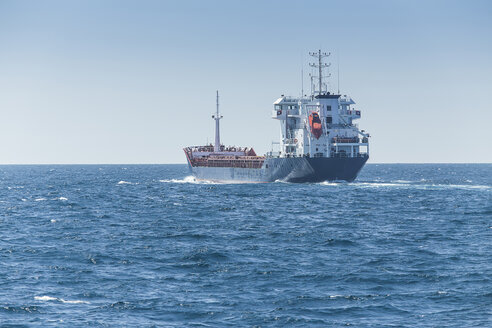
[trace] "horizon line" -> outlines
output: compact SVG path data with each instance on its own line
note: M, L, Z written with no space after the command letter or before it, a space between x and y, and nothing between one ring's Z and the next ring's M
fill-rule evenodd
M0 163L0 167L1 166L17 165L15 166L42 165L189 165L186 163ZM373 162L371 163L366 163L366 165L371 165L392 164L400 165L411 164L492 164L492 162Z

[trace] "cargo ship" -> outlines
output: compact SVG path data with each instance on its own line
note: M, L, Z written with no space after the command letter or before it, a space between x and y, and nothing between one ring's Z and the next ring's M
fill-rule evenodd
M219 95L217 90L216 112L212 117L215 121L215 143L203 146L191 146L184 149L190 171L196 179L223 182L271 182L280 181L301 183L345 180L350 182L354 180L369 158L369 134L359 128L354 122L361 118L361 111L354 108L355 103L350 96L329 92L327 84L323 82L325 71L329 66L322 60L330 54L319 51L309 54L317 59L315 63L309 64L318 72L311 74L311 94L298 97L281 96L273 103L272 118L280 122L280 141L275 143L278 147L277 151L272 150L263 156L258 156L252 147L223 146L220 140L220 128Z

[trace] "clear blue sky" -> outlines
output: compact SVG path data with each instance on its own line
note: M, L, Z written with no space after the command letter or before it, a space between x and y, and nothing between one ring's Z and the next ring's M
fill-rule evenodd
M299 95L302 66L307 67L308 52L321 48L332 53L332 68L340 58L340 92L353 96L363 116L359 126L371 133L371 162L492 162L490 127L492 120L492 1L101 1L0 1L0 163L185 163L182 147L214 140L214 125L211 115L215 108L215 89L221 90L222 141L227 144L251 146L263 154L279 136L279 126L270 117L273 102L282 94ZM332 73L336 88L336 68Z

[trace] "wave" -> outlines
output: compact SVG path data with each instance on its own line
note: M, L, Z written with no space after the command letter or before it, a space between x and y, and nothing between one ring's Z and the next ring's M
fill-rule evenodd
M15 313L24 312L24 311L29 313L38 312L39 312L39 307L35 306L2 306L0 309L3 313L4 311L9 312L13 312Z
M231 181L233 182L222 182L206 180L199 180L197 179L193 176L187 176L182 179L163 179L158 181L162 183L163 183L190 184L221 184L244 183L239 181L237 182Z
M329 239L325 241L325 244L333 246L352 246L356 244L355 242L347 239Z
M422 179L418 181L398 180L390 181L391 183L395 183L396 185L413 186L419 187L442 188L447 188L468 189L492 189L492 186L486 185L459 184L451 184L433 183L429 183L430 181ZM471 180L466 180L467 183L471 183ZM428 183L421 183L426 182Z
M77 300L69 300L59 299L62 303L77 304L89 304L91 303L87 301Z
M367 187L408 187L412 186L412 184L406 183L385 182L384 182L362 182L358 183L354 183L354 185L358 186Z
M22 189L25 187L23 186L11 186L13 187L8 186L8 188L7 186L8 190L17 189Z
M345 181L325 181L318 184L321 184L319 185L330 186L339 186L349 184Z
M136 185L139 183L135 182L130 182L122 180L117 183L119 185L124 185L128 184L129 185Z
M441 184L437 183L433 184L414 181L400 180L388 181L390 182L374 181L372 182L368 181L354 182L350 183L328 182L328 181L320 183L320 185L329 186L342 186L342 185L359 187L366 188L383 188L387 187L404 188L427 189L460 189L483 190L492 190L492 186L486 185L479 185L457 184Z
M159 182L166 183L197 183L200 181L197 181L195 177L191 176L187 176L182 179L165 179L159 180Z
M59 298L48 296L35 296L34 299L40 301L56 301L69 304L89 304L91 303L87 301L77 300L65 300L61 298Z
M410 186L410 184L397 183L383 182L357 182L337 181L325 181L317 184L324 186L352 186L373 187L382 187L401 186Z
M492 186L482 185L457 185L452 184L448 185L436 185L438 186L447 186L451 188L466 189L492 189ZM431 185L434 186L436 186L435 185Z
M396 183L401 183L406 184L415 183L414 181L404 180L393 180L395 181L390 181Z
M48 301L54 301L59 300L55 297L45 296L35 296L34 298L35 300Z

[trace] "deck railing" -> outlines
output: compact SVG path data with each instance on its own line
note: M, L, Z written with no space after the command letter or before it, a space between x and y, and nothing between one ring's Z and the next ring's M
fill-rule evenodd
M335 143L359 143L359 141L360 141L358 137L334 137L333 139L332 137L332 142Z
M247 168L261 168L266 157L260 156L228 156L226 157L209 157L195 158L191 159L192 166L211 167L224 167Z
M287 154L287 156L282 156L277 152L273 152L275 153L268 152L266 155L267 158L291 158L302 157L309 158L328 157L321 153L317 153L310 155L311 154L299 155L291 154ZM354 153L339 151L340 152L331 152L329 157L328 158L334 157L335 158L362 158L370 156L369 155L369 154L364 152Z

